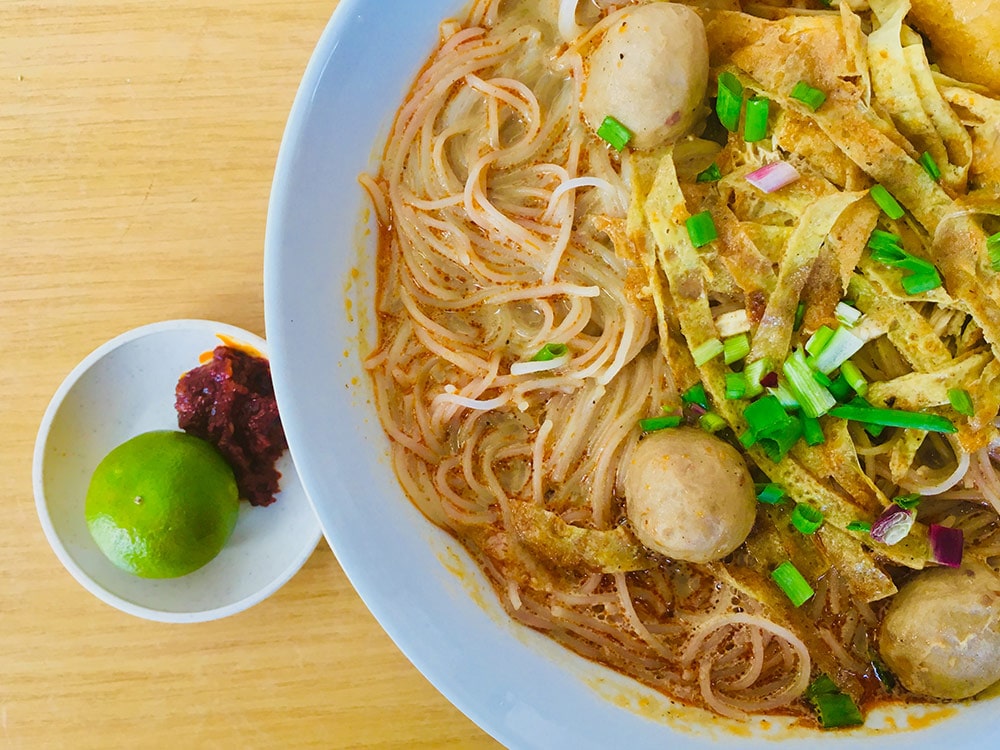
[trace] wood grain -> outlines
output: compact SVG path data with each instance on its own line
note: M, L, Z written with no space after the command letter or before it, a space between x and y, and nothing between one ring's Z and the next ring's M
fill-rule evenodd
M336 0L232 0L226 3L153 0L134 2L5 0L0 20L0 368L3 422L0 479L6 510L0 530L0 746L15 748L195 747L200 748L492 747L498 746L438 694L395 648L354 593L324 542L297 576L271 599L239 615L215 623L181 626L145 622L107 607L75 583L46 544L33 507L30 459L35 433L49 398L68 371L97 345L131 327L164 318L199 317L222 320L263 334L262 269L265 215L274 161L295 88Z

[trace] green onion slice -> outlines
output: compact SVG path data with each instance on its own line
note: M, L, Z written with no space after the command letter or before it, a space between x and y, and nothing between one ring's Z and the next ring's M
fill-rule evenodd
M856 726L862 725L864 721L859 709L850 696L844 693L834 693L818 695L812 702L813 706L817 713L821 726L826 729Z
M568 347L564 344L560 343L548 343L531 358L531 361L539 362L544 361L549 361L566 355L568 351Z
M691 350L695 365L700 367L724 352L724 345L719 339L713 338L705 341Z
M987 238L987 250L992 270L996 271L1000 271L1000 231Z
M724 360L726 364L731 364L742 359L750 353L750 341L747 333L741 333L724 340Z
M790 94L791 98L798 100L815 112L826 101L826 94L822 91L811 86L804 81L799 81L793 88Z
M840 327L835 330L833 335L821 351L815 356L813 364L821 372L829 374L839 367L862 348L865 341L851 333L846 327Z
M801 351L796 349L783 364L782 369L788 384L806 416L815 418L826 414L837 402L833 395L813 378L813 372Z
M607 115L597 131L597 135L608 143L618 151L622 151L627 144L631 141L633 134L628 128L612 116Z
M807 353L814 356L818 356L828 344L834 335L834 330L825 325L821 325L806 342L805 347Z
M919 162L926 172L933 180L938 181L941 176L941 171L933 157L930 153L925 151L919 159Z
M742 108L743 86L733 73L725 71L718 76L718 93L716 101L716 112L719 120L726 129L732 132L737 132L739 125L740 113Z
M913 493L898 496L892 502L905 510L911 510L918 505L922 498L921 494Z
M860 405L853 403L836 406L830 409L829 414L835 417L867 424L888 427L895 427L943 433L954 433L958 431L954 424L946 418L939 415L875 407L868 405Z
M769 108L770 102L766 97L754 96L747 100L744 127L744 141L749 143L762 140L767 136Z
M770 371L770 362L765 358L746 364L743 370L747 383L745 397L751 398L763 392L763 388L761 381L765 374Z
M701 248L718 238L718 234L710 211L703 211L688 218L685 223L689 237L693 246L697 248Z
M791 516L791 522L797 531L803 534L810 535L816 532L823 523L824 517L822 512L808 505L798 502L792 511Z
M857 325L863 315L860 310L844 301L840 301L835 308L835 315L838 321L843 325L851 327Z
M958 388L948 389L948 399L954 409L959 413L968 416L973 416L975 412L974 405L971 396L967 390Z
M900 283L904 290L909 295L914 296L941 287L943 282L936 269L926 273L915 273L901 278Z
M708 168L697 174L696 179L697 182L714 182L720 180L722 176L720 169L716 163L712 163Z
M771 577L791 601L794 607L798 607L810 599L815 593L810 585L790 561L785 561L772 571Z
M788 414L776 396L770 395L758 399L747 406L743 414L749 429L740 438L741 443L748 448L759 443L770 460L777 462L783 458L802 434L802 425L799 419Z
M678 415L655 417L640 420L639 424L642 431L647 433L664 429L678 427L682 422L682 417Z
M844 377L846 381L857 395L861 396L865 396L868 390L868 384L861 371L852 361L848 360L841 365L841 373Z
M889 218L895 220L902 218L905 214L904 210L898 202L883 185L877 183L870 190L870 195L876 203Z
M785 496L785 491L777 484L773 483L755 484L756 496L759 502L772 505L778 504L782 502Z
M803 415L801 419L803 431L803 437L809 446L816 446L825 443L825 436L820 423L818 419Z
M867 533L870 533L872 526L870 522L859 520L850 521L846 526L846 530L851 531Z
M796 333L800 329L804 319L805 311L805 303L800 301L797 305L793 321L793 329Z
M747 386L747 381L744 373L726 373L725 378L725 386L726 384L725 397L728 400L736 400L744 397Z
M831 394L835 397L838 402L845 402L850 400L854 391L843 373L843 368L842 366L840 375L834 379L829 387Z
M705 409L709 409L709 404L707 394L702 383L697 383L689 388L682 394L681 398L684 403L697 404Z
M699 417L699 426L707 432L714 433L726 427L726 421L720 416L712 412L708 412Z

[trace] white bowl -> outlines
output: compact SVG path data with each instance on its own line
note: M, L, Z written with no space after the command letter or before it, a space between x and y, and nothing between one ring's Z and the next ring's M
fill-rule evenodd
M199 365L199 356L220 344L219 334L267 355L267 342L254 334L226 324L200 320L176 320L147 325L122 334L91 353L69 374L52 398L41 423L34 450L33 477L36 506L45 534L58 558L79 583L104 602L135 616L165 622L195 622L216 619L240 612L274 593L297 572L319 542L321 530L287 451L278 464L281 490L272 506L254 507L242 501L235 531L221 553L205 566L181 578L155 580L136 577L115 567L97 547L88 530L84 513L85 496L92 472L109 451L131 437L150 430L178 429L174 400L176 383L183 373Z
M581 658L509 620L472 560L450 536L429 524L402 493L388 457L388 446L372 404L371 385L359 359L359 344L371 339L374 234L362 221L367 205L356 178L361 172L373 169L404 94L436 42L439 22L465 7L462 0L387 3L379 0L341 0L309 64L292 110L278 160L268 216L265 259L265 311L276 391L293 457L330 544L357 591L396 644L449 700L502 743L512 748L702 748L771 748L775 737L788 740L783 746L933 749L941 747L1000 747L1000 713L994 700L944 709L946 717L934 722L935 708L875 714L862 731L822 733L754 725L742 726L673 706L662 696ZM920 726L922 713L930 725L917 732L891 732L891 721L901 728Z

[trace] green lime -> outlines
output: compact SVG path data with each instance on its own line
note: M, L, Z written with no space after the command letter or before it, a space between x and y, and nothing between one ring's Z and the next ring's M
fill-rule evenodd
M219 553L231 535L238 517L239 497L233 470L212 444L183 432L155 431L138 435L115 448L103 459L94 472L86 495L85 516L90 532L101 551L118 567L144 578L170 578L185 575L205 565Z

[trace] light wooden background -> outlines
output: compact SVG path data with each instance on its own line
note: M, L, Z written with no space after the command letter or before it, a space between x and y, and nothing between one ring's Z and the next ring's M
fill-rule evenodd
M214 623L182 626L152 623L126 616L100 602L75 583L48 548L35 513L31 484L31 454L36 430L50 396L73 366L96 346L131 327L161 319L195 317L225 321L263 334L262 261L266 206L280 137L299 79L337 0L3 0L0 9L0 504L0 748L347 748L496 748L489 738L442 698L397 651L353 592L324 541L298 576L270 599L245 613Z

